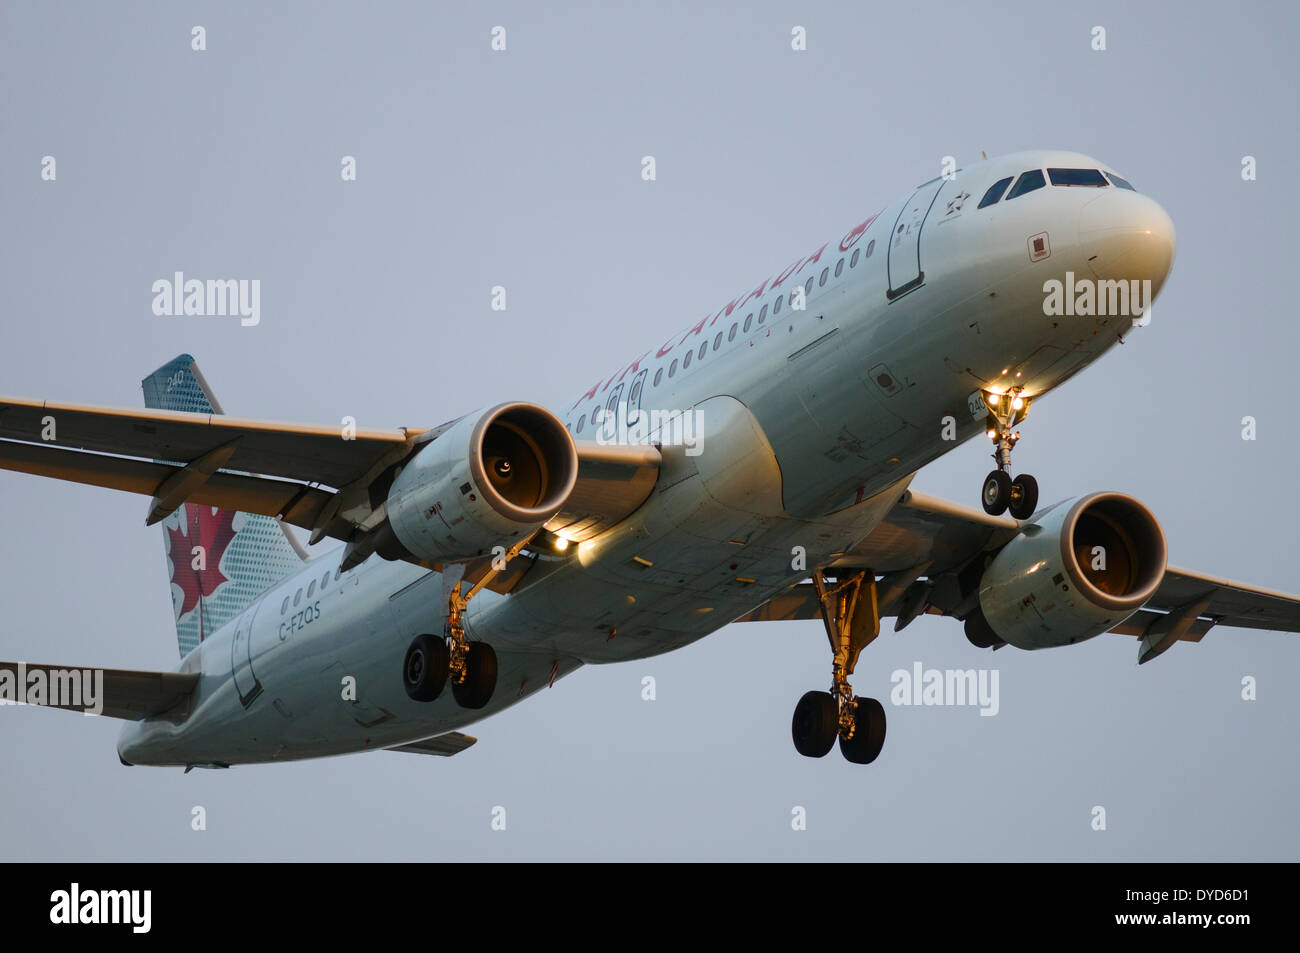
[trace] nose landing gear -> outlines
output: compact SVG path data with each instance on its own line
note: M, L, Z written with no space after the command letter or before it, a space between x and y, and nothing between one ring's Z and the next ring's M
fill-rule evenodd
M998 466L985 477L981 495L982 508L991 515L1000 515L1009 510L1012 516L1019 520L1028 519L1036 509L1038 500L1038 485L1034 476L1023 474L1012 478L1010 471L1010 455L1022 434L1011 429L1027 417L1031 399L1022 395L1017 387L1004 394L982 391L983 400L988 410L987 434L995 446L993 458Z

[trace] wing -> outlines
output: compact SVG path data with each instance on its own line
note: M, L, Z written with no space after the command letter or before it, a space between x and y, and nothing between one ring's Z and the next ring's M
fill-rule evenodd
M429 429L357 430L345 436L340 428L170 411L111 408L0 397L0 468L153 496L148 522L156 522L187 501L274 517L311 531L313 543L327 536L352 542L377 519L370 491L373 484L456 422ZM577 483L563 509L547 526L579 542L622 520L646 500L657 480L660 458L657 448L578 443L579 469Z
M909 490L867 538L830 565L830 569L869 569L877 574L881 616L896 616L904 625L919 612L959 615L964 608L961 574L983 554L998 550L1019 532L1020 523ZM1215 625L1300 633L1300 597L1251 586L1169 566L1157 592L1143 608L1110 631L1143 638L1141 661L1151 660L1175 641L1198 641ZM819 618L818 602L811 583L801 583L736 621Z
M200 678L198 673L161 672L67 667L22 663L0 662L0 704L24 703L84 712L128 720L162 717L180 720L188 715L192 696Z

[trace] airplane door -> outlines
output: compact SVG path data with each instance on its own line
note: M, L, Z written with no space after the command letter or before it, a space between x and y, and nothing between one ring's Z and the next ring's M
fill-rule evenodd
M262 691L262 687L253 670L252 661L252 645L253 621L259 602L239 617L232 640L232 673L242 706L247 707Z
M920 286L924 281L924 272L921 266L920 253L920 235L927 217L945 181L940 177L918 187L899 213L893 228L888 248L888 285L887 296L891 301Z

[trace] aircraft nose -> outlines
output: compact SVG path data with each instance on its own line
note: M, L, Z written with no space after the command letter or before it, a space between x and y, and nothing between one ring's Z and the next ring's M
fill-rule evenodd
M1176 235L1172 221L1160 205L1146 196L1126 190L1110 189L1085 204L1080 215L1080 241L1096 278L1102 280L1151 280L1153 295L1158 292L1172 267L1176 249Z

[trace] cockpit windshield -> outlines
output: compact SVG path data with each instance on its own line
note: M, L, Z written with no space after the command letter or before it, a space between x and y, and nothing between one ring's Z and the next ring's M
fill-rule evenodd
M1106 187L1110 184L1098 169L1079 169L1047 168L1048 176L1053 186L1079 187Z

